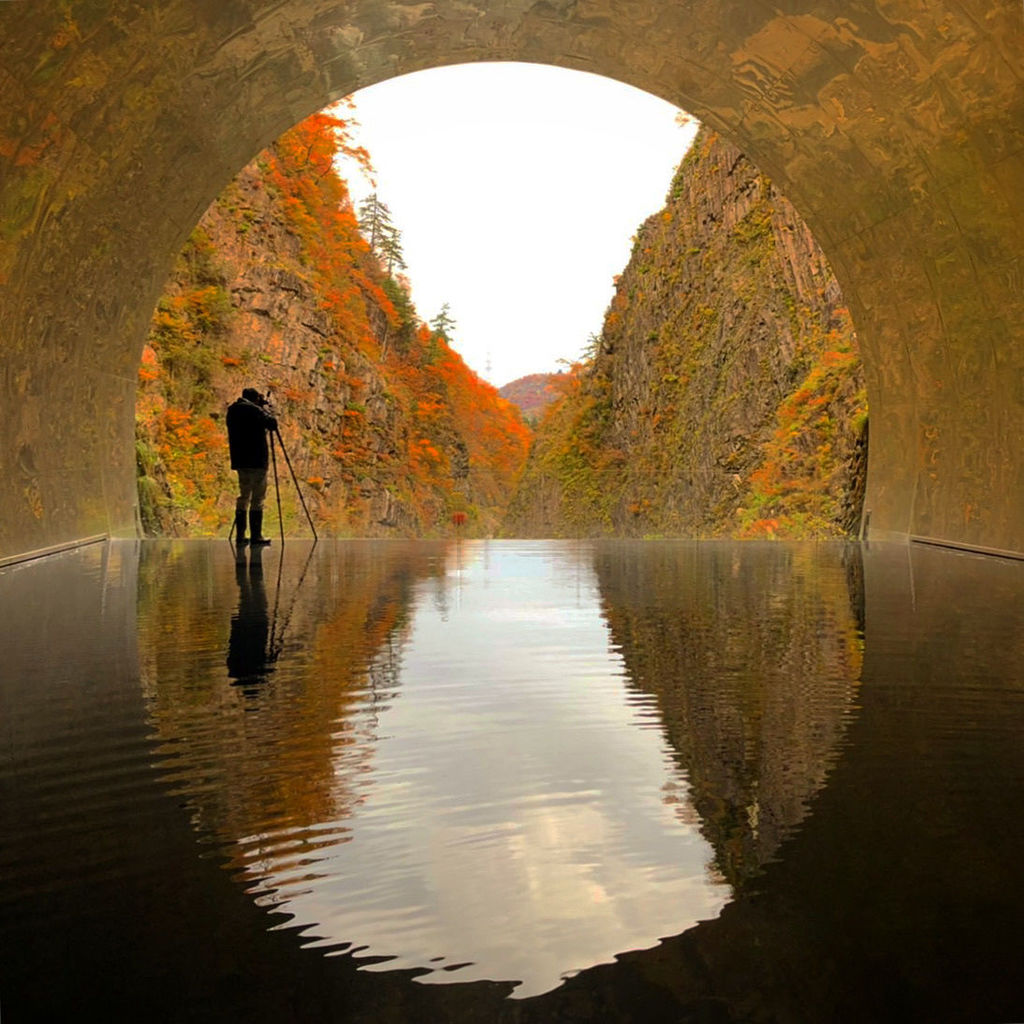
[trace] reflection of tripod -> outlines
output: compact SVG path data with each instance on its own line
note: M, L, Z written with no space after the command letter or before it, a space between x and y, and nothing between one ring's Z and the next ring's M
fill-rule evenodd
M269 428L270 451L274 475L275 491L282 545L284 541L284 531L276 457L275 440L281 449L305 514L313 534L314 542L318 542L318 535L301 490L289 457L277 427ZM233 521L228 539L232 540L235 530L235 524Z
M226 662L231 685L238 685L247 698L258 696L260 686L275 669L276 663L285 649L285 640L316 546L315 542L310 547L287 608L280 614L284 549L283 544L278 557L272 614L268 614L269 605L264 579L262 546L232 548L235 561L235 573L239 591L238 610L232 617Z

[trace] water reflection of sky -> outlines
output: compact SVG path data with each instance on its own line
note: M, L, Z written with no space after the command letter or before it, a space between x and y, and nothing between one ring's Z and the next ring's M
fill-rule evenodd
M391 957L373 968L429 967L423 981L520 980L516 996L535 995L557 986L561 977L630 949L645 948L719 913L730 892L708 869L713 853L692 822L685 779L673 763L655 713L627 691L623 662L610 646L586 549L474 544L463 548L444 579L419 584L396 697L381 717L368 776L354 784L344 760L335 765L335 778L365 795L346 823L345 842L321 851L313 872L260 863L262 902L277 904L324 944L350 943L363 957Z

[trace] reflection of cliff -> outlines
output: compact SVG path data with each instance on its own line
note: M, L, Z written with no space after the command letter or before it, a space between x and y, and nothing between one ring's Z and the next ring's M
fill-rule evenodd
M269 617L265 668L240 679L232 666L239 662L239 619L260 584L233 565L227 546L146 545L140 568L139 629L143 682L153 725L167 761L165 777L188 798L198 831L241 843L239 867L282 855L266 837L276 835L297 860L325 841L337 842L336 830L312 836L310 827L342 821L361 797L354 787L361 766L370 760L378 716L397 687L399 648L411 583L422 573L409 549L396 545L385 557L364 555L358 547L320 550L307 566L305 548L288 549L278 583L278 554L265 554L262 581ZM250 666L261 659L253 649L241 659ZM352 770L335 773L340 759Z
M732 885L740 886L772 858L784 838L805 818L810 800L823 785L853 711L861 667L862 643L853 613L840 548L723 544L661 547L638 559L635 546L599 548L596 561L605 614L635 687L656 696L667 735L691 781L693 803L704 822L704 833L717 851L717 866Z
M1024 903L1019 867L1024 860L1024 825L1018 812L1024 795L1024 678L1024 578L1017 563L931 548L873 545L863 551L865 650L856 714L842 740L843 751L800 828L757 882L713 920L663 943L657 951L629 953L571 979L539 1008L534 1021L584 1019L592 1006L602 1007L601 1020L713 1021L731 1024L821 1024L1020 1021L1024 992L1019 965ZM839 573L818 558L815 578L801 565L792 582L799 591L819 580L823 607L840 607L829 600ZM629 595L630 617L644 616L643 591L624 582L614 566L601 576ZM706 590L694 572L678 581Z

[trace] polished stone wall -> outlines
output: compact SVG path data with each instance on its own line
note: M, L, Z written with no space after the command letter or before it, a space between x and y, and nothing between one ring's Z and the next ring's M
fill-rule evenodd
M1018 0L440 0L432 2L305 0L74 0L61 4L0 2L0 388L0 558L98 533L134 530L133 414L136 370L150 313L174 255L211 199L253 155L298 119L357 88L420 68L481 59L544 62L609 75L675 102L725 134L774 179L811 227L833 266L851 306L865 361L872 417L867 507L873 536L921 536L989 548L1024 552L1024 203L1024 15Z

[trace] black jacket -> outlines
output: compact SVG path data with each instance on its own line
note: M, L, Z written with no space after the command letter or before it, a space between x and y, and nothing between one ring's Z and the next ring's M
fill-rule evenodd
M240 398L229 406L226 418L231 464L231 469L266 469L269 461L269 450L267 432L276 428L276 420L257 405Z

